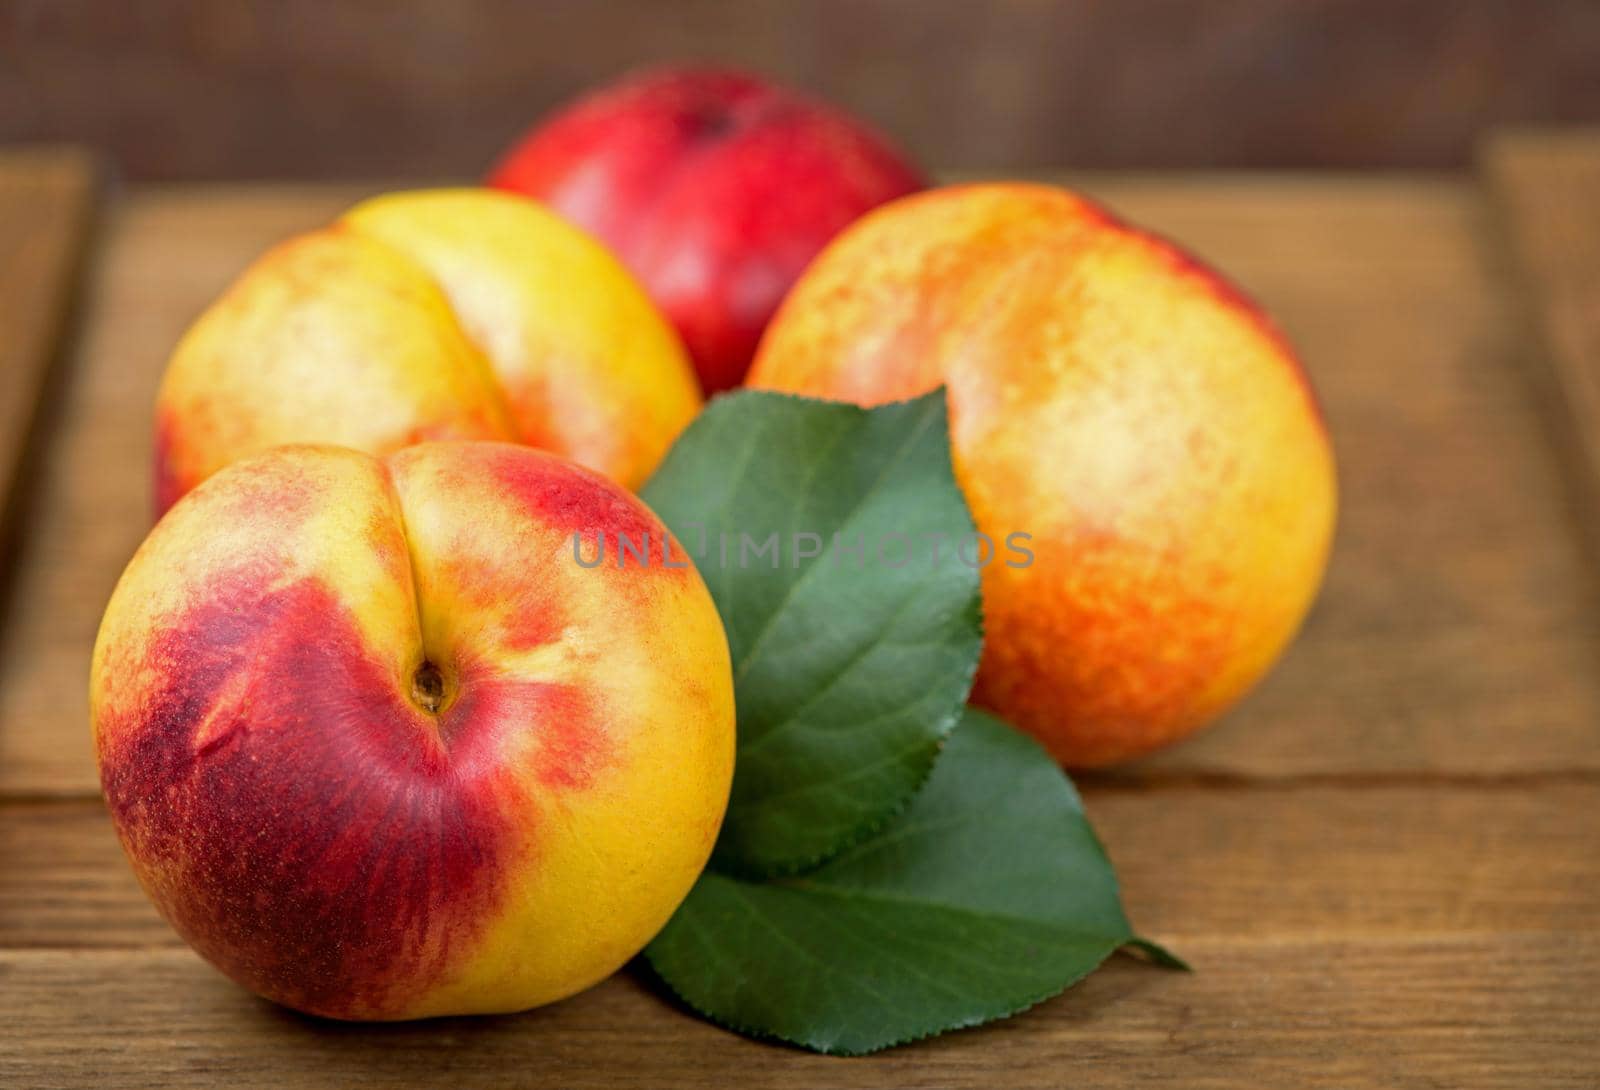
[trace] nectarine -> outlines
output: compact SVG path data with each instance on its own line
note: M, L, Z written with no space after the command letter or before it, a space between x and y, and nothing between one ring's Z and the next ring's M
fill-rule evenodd
M699 574L677 550L666 563L664 528L641 502L593 472L521 445L468 442L419 444L382 459L338 447L282 447L222 469L176 505L155 528L124 572L104 616L91 667L92 720L106 803L140 882L181 936L238 983L284 1005L338 1019L391 1019L523 1009L574 993L617 969L663 925L697 878L717 836L731 783L734 743L732 680L723 628ZM637 546L648 534L652 563L575 563L621 533Z
M683 346L631 276L600 244L531 200L489 190L444 190L395 194L364 202L332 226L293 238L260 257L194 324L173 353L160 389L156 413L156 502L158 513L224 464L282 443L335 443L381 455L425 439L512 439L568 456L632 488L640 485L699 407L700 397Z
M1260 311L1221 278L1172 245L1123 223L1070 192L1043 186L994 184L947 188L902 199L867 215L832 243L802 277L769 328L750 374L751 385L872 405L917 395L946 383L954 467L979 529L996 541L1030 533L1031 565L988 564L982 577L987 639L974 700L1034 733L1065 765L1100 765L1148 752L1209 722L1258 681L1290 640L1317 591L1329 546L1336 506L1333 456L1312 390L1289 345Z
M490 184L537 198L614 247L682 335L708 394L739 384L772 311L809 260L842 228L870 208L924 186L920 172L863 123L826 105L750 75L721 69L691 68L645 72L594 92L557 112L527 135L493 168Z

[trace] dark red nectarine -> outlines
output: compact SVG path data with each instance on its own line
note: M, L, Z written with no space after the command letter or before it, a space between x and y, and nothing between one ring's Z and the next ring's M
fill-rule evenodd
M600 237L619 254L682 335L708 394L740 382L768 319L803 268L837 232L871 208L923 186L921 174L883 140L858 121L830 107L748 75L715 69L676 69L643 74L601 89L554 114L525 137L492 171L489 183L536 198Z

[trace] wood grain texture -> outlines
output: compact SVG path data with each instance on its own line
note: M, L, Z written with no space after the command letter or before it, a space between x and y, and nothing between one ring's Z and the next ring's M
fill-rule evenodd
M1592 567L1572 530L1570 499L1528 381L1511 271L1493 257L1489 211L1473 183L1455 178L1331 179L1235 176L1176 179L1085 174L1071 178L1124 213L1196 248L1262 299L1298 345L1321 392L1341 467L1341 523L1327 586L1299 642L1262 688L1211 732L1119 775L1128 778L1368 775L1482 777L1600 770L1600 616ZM371 187L222 188L137 191L112 223L89 295L87 324L40 484L41 501L19 561L17 594L0 663L0 795L87 795L98 787L87 742L85 680L92 637L114 580L149 524L149 408L165 357L188 322L256 253L293 230L323 222Z
M17 516L24 459L58 347L88 231L94 196L95 170L91 156L73 147L0 151L0 537L10 544L12 520Z
M1536 341L1528 356L1536 378L1541 379L1552 428L1566 456L1577 501L1595 545L1600 548L1600 129L1515 130L1496 135L1484 145L1482 160L1504 237L1528 289L1522 295L1526 319Z
M740 1086L745 1087L1084 1087L1285 1088L1592 1087L1600 1056L1593 1030L1600 1013L1600 993L1590 986L1600 950L1596 935L1458 934L1396 938L1214 939L1187 943L1197 973L1162 973L1120 956L1072 991L1011 1020L855 1060L822 1057L734 1037L672 1005L628 973L574 998L524 1015L379 1026L342 1025L306 1019L250 997L181 949L114 952L0 951L0 987L7 1023L0 1041L0 1083L10 1086L229 1087L325 1086L578 1087Z
M182 947L135 885L97 801L0 805L0 1084L158 1086L438 1085L619 1086L706 1085L735 1072L749 1086L1238 1086L1580 1086L1600 1068L1600 1043L1592 1034L1600 996L1588 983L1600 968L1600 854L1592 849L1600 818L1600 783L1551 783L1486 788L1481 785L1090 788L1086 803L1119 868L1126 899L1142 929L1179 949L1197 968L1191 977L1117 959L1083 984L1012 1021L848 1062L747 1042L696 1020L636 969L570 1001L520 1017L455 1020L399 1027L348 1027L299 1017L247 996Z

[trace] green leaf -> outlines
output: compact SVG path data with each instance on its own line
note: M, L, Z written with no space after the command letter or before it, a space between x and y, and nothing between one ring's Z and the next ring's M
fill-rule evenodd
M641 494L695 559L716 601L728 634L734 669L739 741L728 815L714 857L714 867L749 875L783 874L815 863L866 835L901 810L928 774L940 743L957 721L976 668L982 639L978 570L955 553L958 544L973 544L974 526L952 474L943 390L918 399L874 409L750 390L714 400L679 440ZM860 556L834 546L863 545Z
M719 1023L749 1034L773 1037L823 1052L855 1054L1006 1016L1056 994L1090 972L1113 951L1136 940L1123 912L1114 875L1070 782L1038 744L1006 725L969 709L925 786L907 810L878 834L803 875L759 883L707 872L645 954L657 973L692 1007Z

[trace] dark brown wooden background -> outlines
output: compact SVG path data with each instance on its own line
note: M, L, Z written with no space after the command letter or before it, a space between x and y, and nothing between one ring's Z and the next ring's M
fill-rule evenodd
M1600 3L1583 0L1237 0L1229 2L998 0L556 0L516 3L505 0L305 0L253 5L175 0L0 0L0 143L62 139L95 145L134 179L376 177L394 179L469 176L543 109L584 87L636 65L688 58L736 62L813 89L873 118L927 162L984 167L1457 166L1468 163L1475 137L1492 125L1515 121L1600 120Z

